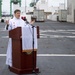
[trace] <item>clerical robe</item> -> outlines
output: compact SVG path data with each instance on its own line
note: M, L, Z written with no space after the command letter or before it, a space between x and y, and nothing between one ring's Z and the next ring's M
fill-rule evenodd
M28 50L32 52L33 50L37 50L37 31L36 27L35 27L31 25L26 25L28 26L22 27L22 49L23 51L27 51Z
M9 31L15 28L20 27L24 27L26 25L24 21L21 19L17 19L15 16L13 19L9 20L9 24L8 29ZM10 37L9 40L7 50L6 63L7 65L12 66L12 39ZM17 45L16 44L16 46L17 46Z

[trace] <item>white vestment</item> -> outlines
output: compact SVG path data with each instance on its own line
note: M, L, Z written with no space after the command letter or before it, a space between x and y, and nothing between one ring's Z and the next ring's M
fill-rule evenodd
M22 19L18 19L15 17L9 21L9 25L8 29L9 31L15 28L20 27L24 27L26 25L24 21ZM7 51L6 62L7 65L12 66L12 39L10 37L9 39Z
M22 50L33 50L33 46L35 50L36 48L37 50L37 32L36 27L33 27L29 25L28 25L24 27L22 27ZM33 42L34 42L34 43L33 44Z

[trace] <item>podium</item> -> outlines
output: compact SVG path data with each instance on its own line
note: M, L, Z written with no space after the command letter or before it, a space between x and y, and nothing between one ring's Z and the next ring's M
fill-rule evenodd
M22 48L22 40L21 35L22 37L21 28L22 27L19 27L14 29L10 31L9 32L9 36L12 40L12 67L9 67L10 71L11 71L17 74L29 74L33 73L33 69L37 74L39 72L39 68L36 67L37 54L37 50L32 51L29 55L26 51L23 51ZM30 51L32 50L27 50ZM37 30L38 30L38 29L37 28ZM38 35L39 35L39 34L38 33ZM37 37L38 37L38 36L37 35ZM33 59L34 59L34 60L33 61Z

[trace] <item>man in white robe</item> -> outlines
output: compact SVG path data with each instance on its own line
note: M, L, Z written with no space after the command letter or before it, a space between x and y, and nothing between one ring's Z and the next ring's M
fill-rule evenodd
M24 21L20 18L20 15L21 11L17 9L14 11L14 15L13 19L9 20L9 23L7 20L6 25L7 23L6 28L6 29L10 31L11 30L17 27L24 27L26 25ZM7 51L6 61L6 65L12 66L12 41L10 37L9 39Z

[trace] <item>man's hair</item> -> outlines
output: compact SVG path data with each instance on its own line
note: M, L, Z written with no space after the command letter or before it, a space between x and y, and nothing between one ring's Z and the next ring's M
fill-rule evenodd
M15 15L17 12L22 12L18 9L17 8L14 12Z

